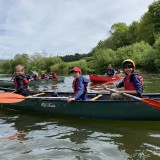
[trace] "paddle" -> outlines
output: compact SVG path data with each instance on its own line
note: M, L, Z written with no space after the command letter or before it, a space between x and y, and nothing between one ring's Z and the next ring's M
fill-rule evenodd
M11 88L6 88L0 87L0 90L5 91L15 91L15 89Z
M96 100L102 96L102 94L100 94L95 97L91 99L91 101L95 101Z
M140 98L133 95L132 95L125 93L121 93L126 96L137 100L152 106L157 108L160 109L160 102L153 99L145 98ZM117 93L118 93L120 92L113 89L107 88L106 89L106 90Z
M41 93L26 97L19 94L12 93L8 93L6 92L4 93L0 93L0 103L17 103L22 101L26 99L35 99L39 98L44 99L66 99L69 97L35 97L39 95L45 94L46 93Z

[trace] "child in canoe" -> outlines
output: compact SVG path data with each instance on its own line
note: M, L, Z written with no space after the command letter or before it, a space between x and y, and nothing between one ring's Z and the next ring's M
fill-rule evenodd
M136 96L138 97L142 97L142 95L141 95L143 91L142 82L142 78L139 76L134 72L135 68L135 63L131 59L127 59L122 62L123 69L124 75L125 73L125 78L120 82L118 84L108 85L104 86L104 89L109 88L119 88L124 87L124 90L123 91L119 91L119 93L112 93L111 95L111 99L117 99L115 100L124 99L123 95L121 94L124 93L131 94Z
M106 75L108 77L114 77L114 76L116 72L114 68L113 69L111 64L109 64L106 70L105 76Z
M82 77L82 72L80 68L79 67L75 67L69 72L73 74L74 80L72 86L74 92L74 96L72 97L70 97L66 100L69 102L76 100L86 100L87 98L87 88L89 81L89 79L88 79L83 76Z
M15 68L15 72L14 85L16 90L15 94L16 93L20 94L24 96L28 96L29 94L29 81L28 77L24 72L24 66L20 65L17 65Z

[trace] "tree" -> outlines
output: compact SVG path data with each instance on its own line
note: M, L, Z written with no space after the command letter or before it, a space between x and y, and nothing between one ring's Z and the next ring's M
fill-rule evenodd
M139 22L135 21L133 22L132 23L129 27L128 33L128 37L131 44L138 42L138 35L139 37L138 28Z
M116 50L117 48L125 46L130 44L128 34L129 27L124 23L123 22L119 22L117 23L116 23L111 26L110 35L111 35L110 39L111 39L113 44L115 47Z
M16 54L14 58L13 64L13 68L14 67L20 64L24 66L25 70L28 70L29 66L29 58L28 54L24 53L22 54Z
M150 21L152 24L154 28L154 32L157 33L159 33L160 31L160 17L159 19L160 15L160 0L156 0L158 1L154 1L149 7L149 11L148 12L150 16Z
M144 14L141 19L139 24L138 25L138 33L137 37L138 41L143 41L147 42L152 45L153 45L155 41L154 38L155 40L154 35L154 30L153 25L151 21L151 17L149 12L148 12Z

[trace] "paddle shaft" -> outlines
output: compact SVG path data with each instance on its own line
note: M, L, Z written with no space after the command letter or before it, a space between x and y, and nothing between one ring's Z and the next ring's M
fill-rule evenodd
M29 97L21 98L18 99L67 99L69 97L34 97L30 96Z
M121 93L126 96L137 100L141 100L141 98L135 96L130 94L125 93ZM106 89L106 90L117 93L118 93L120 92L113 89L107 88Z
M10 88L6 88L0 87L0 90L7 91L15 91L15 89Z
M160 102L153 99L147 98L140 98L133 95L132 95L125 93L121 93L126 96L137 100L147 104L156 108L160 109ZM109 88L106 88L106 90L117 93L118 93L120 92Z
M99 95L91 99L91 101L95 101L96 100L102 96L102 94L99 94Z

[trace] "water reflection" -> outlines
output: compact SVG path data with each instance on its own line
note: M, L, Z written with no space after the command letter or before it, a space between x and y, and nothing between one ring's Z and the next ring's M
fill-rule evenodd
M152 93L159 93L160 91L160 74L145 74L143 75L144 81L144 85L143 83L144 88L144 92L149 93L149 92Z
M0 126L1 124L0 133L0 159L13 159L17 160L28 159L59 159L72 160L85 159L100 160L105 159L116 160L114 159L123 160L125 159L130 160L138 159L151 160L151 159L158 160L160 159L160 146L159 142L160 138L160 122L151 122L113 121L99 120L75 118L53 117L49 117L24 114L17 112L12 112L1 110L0 115ZM160 75L143 75L144 79L144 92L160 92L160 87L159 83ZM73 77L66 77L64 83L49 84L42 86L38 86L38 89L44 90L65 91L72 91L72 85Z
M32 115L20 114L16 112L14 114L3 110L0 114L1 129L0 132L1 137L0 144L4 147L0 147L0 156L8 160L10 156L13 159L23 159L24 157L34 159L43 159L47 158L60 159L106 159L116 159L120 160L129 159L143 159L148 160L152 159L157 160L160 158L160 143L159 145L160 132L159 128L160 122L134 122L116 121L96 120L76 118L69 118L43 117ZM14 137L13 139L9 137Z

